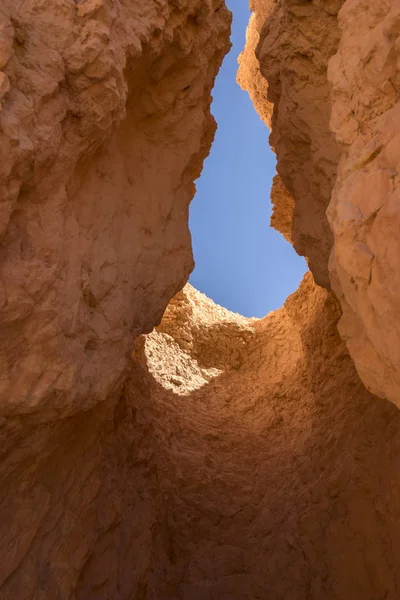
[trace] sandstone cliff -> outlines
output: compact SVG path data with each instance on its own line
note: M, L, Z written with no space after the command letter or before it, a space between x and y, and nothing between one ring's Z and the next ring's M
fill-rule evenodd
M343 0L326 3L317 1L281 0L277 2L257 0L251 5L255 13L249 28L250 41L257 37L254 28L258 31L259 41L255 51L260 73L269 82L264 88L258 83L258 89L268 90L263 103L259 97L255 105L263 119L265 110L270 111L273 103L271 144L277 155L278 162L277 169L285 187L294 199L291 238L297 252L306 257L317 283L329 289L328 261L332 243L332 234L325 213L330 200L339 158L339 148L329 126L331 108L327 72L328 59L337 51L340 33L337 21L337 14ZM238 82L245 86L254 69L254 42L247 51L250 57L241 60L241 74ZM250 95L254 96L253 87L249 85Z
M0 56L2 101L0 116L1 255L0 310L2 412L15 415L41 410L49 418L71 415L109 397L123 380L134 335L151 329L161 317L170 298L184 285L193 266L187 221L188 206L194 192L193 180L198 176L212 141L215 125L209 111L213 81L228 46L230 17L221 0L156 1L64 0L24 3L6 0L1 3Z
M272 128L271 143L277 155L279 175L273 180L274 225L307 258L318 288L310 273L282 309L258 321L231 314L188 286L181 290L193 265L187 219L189 201L216 128L209 111L213 80L227 48L230 17L222 0L58 0L23 2L3 0L0 10L0 226L0 401L0 600L266 600L355 600L400 598L400 575L397 558L400 537L398 408L366 391L353 366L372 391L397 403L400 397L397 270L398 128L398 50L400 3L396 0L365 1L254 0L246 47L240 59L240 84L247 87L262 118ZM337 332L338 320L354 364Z
M399 327L400 285L397 265L399 253L398 217L399 109L400 84L398 58L400 3L392 0L371 3L366 0L329 2L289 0L270 1L258 0L251 5L255 12L250 23L248 47L241 60L239 82L255 97L254 85L261 92L254 103L262 118L273 109L271 143L276 152L281 182L277 181L272 190L275 214L272 223L291 241L298 252L305 255L317 283L334 290L341 303L343 314L339 328L363 381L371 391L400 405L400 337ZM260 73L266 80L259 82Z
M159 322L170 298L185 284L193 265L188 227L188 207L216 126L209 110L213 81L229 43L230 15L222 0L55 0L24 2L2 0L0 8L0 218L0 416L2 449L0 507L0 593L2 598L74 598L82 566L89 562L94 545L108 544L107 530L122 513L126 519L140 481L128 482L123 466L130 444L113 453L112 416L128 371L133 339ZM145 545L141 531L147 531L144 518L138 510L129 532L132 553ZM126 599L135 591L146 561L144 552L126 590L119 592ZM114 477L128 490L125 505L120 495L113 500ZM100 449L108 444L110 465ZM134 533L134 520L139 519L139 534Z
M400 233L400 67L399 58L400 2L387 0L372 4L361 0L345 4L339 16L342 35L338 53L330 63L329 75L332 86L332 98L333 108L331 126L339 142L342 152L339 170L329 211L329 219L336 239L331 260L331 274L334 289L341 301L343 313L340 329L364 383L375 393L390 400L400 406Z
M152 432L148 456L154 470L152 477L158 496L158 514L153 550L156 563L148 583L146 597L187 600L265 598L277 600L324 600L383 598L394 600L400 595L400 574L396 557L400 531L398 462L400 413L395 407L370 395L359 380L351 360L337 332L338 304L329 293L315 286L309 273L296 293L290 297L283 308L261 320L248 320L221 309L189 286L172 302L159 329L136 342L132 374L127 391L127 404L134 407L137 422Z

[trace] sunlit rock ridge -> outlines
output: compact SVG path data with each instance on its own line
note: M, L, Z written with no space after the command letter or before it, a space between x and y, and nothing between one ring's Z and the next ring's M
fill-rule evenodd
M251 0L252 15L237 77L270 131L278 166L272 189L273 224L309 263L310 273L281 309L258 321L230 313L186 284L193 265L187 211L216 129L210 110L213 82L229 45L230 14L222 0L3 0L0 7L0 367L0 600L24 600L397 600L400 596L400 481L399 470L400 384L399 157L400 152L399 65L400 1Z

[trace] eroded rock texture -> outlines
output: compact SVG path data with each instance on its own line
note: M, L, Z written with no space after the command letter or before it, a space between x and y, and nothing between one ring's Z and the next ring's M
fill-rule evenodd
M297 252L306 257L316 282L329 289L328 260L332 245L332 234L325 213L330 200L340 153L334 136L329 127L331 107L327 73L328 60L336 52L340 36L336 15L344 0L337 0L333 2L286 0L271 3L259 0L252 5L255 10L254 20L260 32L260 38L256 51L261 74L268 82L268 102L259 100L255 105L268 107L273 104L271 144L277 154L278 164L277 169L285 186L294 199L294 207L291 236L292 242ZM254 70L253 61L248 59L249 68ZM242 70L248 70L242 61ZM262 14L261 21L257 15Z
M216 126L209 112L211 87L228 42L230 16L221 0L57 0L22 2L3 0L0 9L0 187L1 191L0 322L0 600L372 600L400 598L399 411L366 390L336 329L341 312L334 294L315 285L310 273L282 309L258 321L231 314L188 286L172 299L159 326L152 331L172 296L183 287L192 265L186 213ZM340 327L364 381L377 393L398 402L399 349L397 292L398 74L399 2L355 0L341 1L255 0L246 48L241 58L240 84L247 87L262 118L272 127L271 141L277 154L279 175L273 180L274 225L307 258L316 281L329 289L328 259L333 239L324 211L332 198L329 216L335 238L331 262L332 285L344 309Z
M171 296L183 286L193 265L187 221L188 206L194 192L193 180L198 176L213 137L215 125L209 111L214 76L227 49L230 16L221 0L160 1L60 0L25 2L6 0L1 3L0 55L2 101L0 116L1 255L0 274L1 396L3 413L16 415L41 410L48 419L90 408L108 396L123 379L134 334L149 331L160 318Z
M342 33L338 54L331 60L329 72L332 88L333 110L331 124L342 150L339 172L328 216L335 236L335 244L331 262L332 278L334 289L341 301L343 312L340 329L363 380L373 392L392 401L400 406L400 207L400 66L399 62L400 38L400 1L385 0L372 4L366 1L347 2L341 11L339 21Z
M275 0L250 0L250 5L251 15L246 34L246 42L245 47L238 59L239 67L237 74L237 82L242 88L248 92L256 110L268 127L271 128L271 120L273 108L272 104L266 101L268 89L268 81L262 74L260 70L260 65L256 55L256 50L260 40L260 31L265 20L272 10L275 4Z
M134 407L137 423L151 431L151 461L159 495L157 524L153 541L156 560L147 590L148 598L196 600L219 599L254 599L299 600L387 598L393 600L400 594L398 560L400 524L398 463L400 412L388 403L373 397L362 385L336 328L339 312L337 302L307 275L298 292L287 300L285 307L260 321L245 319L221 309L189 286L173 300L159 329L136 341L133 372L127 390L127 404Z
M0 339L0 420L1 426L0 503L0 594L3 599L96 598L139 598L141 577L147 567L152 505L141 499L140 471L129 481L125 462L141 460L130 455L131 438L117 428L119 416L114 412L127 374L134 336L151 329L160 319L169 300L185 283L193 265L187 219L194 184L213 138L215 123L209 111L213 81L229 43L230 14L221 0L53 0L25 2L2 0L0 8ZM89 575L94 554L101 556L110 545L116 554L93 576ZM128 518L129 530L117 525ZM121 584L119 572L130 573ZM122 531L127 543L116 540ZM126 444L114 445L125 436Z
M253 79L257 82L256 89L261 91L254 103L262 118L273 109L271 143L277 154L280 181L276 182L271 193L274 206L273 225L292 241L295 249L306 257L316 282L328 288L332 286L341 303L343 314L339 327L362 379L371 391L400 405L400 287L398 263L399 252L398 177L399 151L399 35L400 3L394 0L383 0L371 3L366 0L329 2L293 0L280 0L274 3L260 0L252 5L255 12L249 26L248 45L241 62L241 82L255 98ZM335 236L328 277L328 264L333 241L331 230ZM267 81L259 83L260 73ZM330 228L325 214L328 209Z

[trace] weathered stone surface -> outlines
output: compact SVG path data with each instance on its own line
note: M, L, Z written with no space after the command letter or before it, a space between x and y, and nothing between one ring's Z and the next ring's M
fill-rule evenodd
M280 0L271 13L271 2L265 2L270 12L261 29L260 40L256 53L259 61L261 74L268 80L268 99L273 105L271 144L277 155L279 175L294 200L293 224L291 238L297 252L306 257L316 282L329 289L328 260L332 245L332 234L325 214L330 199L340 153L329 125L331 107L327 73L328 60L337 50L340 34L337 22L337 13L344 0L336 0L332 2L288 0ZM260 0L254 6L256 13L266 5Z
M373 392L390 400L400 406L400 200L400 63L400 1L385 0L375 3L359 0L345 3L338 21L343 32L338 53L331 61L329 73L332 88L333 110L331 124L342 150L342 155L338 176L329 210L329 219L336 238L331 261L331 273L335 291L340 299L343 311L340 328L362 379Z
M292 239L291 237L293 226L294 201L282 181L279 175L276 175L273 180L273 183L271 191L271 200L273 208L270 225L283 235L287 241L291 243Z
M330 294L315 286L309 273L297 293L289 298L285 307L261 320L247 320L222 309L188 286L171 304L159 329L136 341L134 366L126 400L135 407L138 423L146 423L150 430L160 496L158 520L154 532L156 564L149 581L146 597L187 600L264 598L301 600L387 598L395 600L400 592L400 572L396 555L400 547L398 459L400 414L393 406L368 394L357 376L351 360L337 332L338 304Z
M32 414L6 421L7 435L2 462L1 499L2 529L0 540L2 562L0 599L15 600L54 598L86 600L172 599L263 598L266 594L278 599L309 600L380 597L396 600L400 591L400 575L396 558L400 543L398 495L399 411L388 403L374 398L362 385L335 326L340 313L334 297L316 286L308 273L298 292L289 298L285 307L261 320L246 319L222 309L189 286L172 301L159 328L136 341L130 375L119 401L101 403L70 418L44 424Z
M215 125L209 111L213 81L229 42L230 14L220 0L173 0L53 0L25 2L3 1L0 7L0 340L0 513L0 596L1 600L139 599L151 561L151 533L154 521L152 478L146 463L146 430L136 427L134 419L121 423L126 408L120 394L129 369L133 338L142 332L151 330L160 319L169 300L185 283L193 265L187 215L195 181L212 141Z
M341 303L343 314L339 327L362 379L371 391L400 405L400 285L398 264L399 246L398 176L400 111L399 40L400 3L389 0L371 3L366 0L326 3L318 1L281 0L271 7L271 2L259 0L251 7L256 11L249 26L248 47L242 56L241 71L262 74L268 81L257 83L257 89L268 90L268 101L257 98L255 105L261 116L273 106L271 143L277 153L279 174L290 195L283 194L275 182L272 193L274 208L273 225L292 241L296 250L306 256L316 281L326 287L332 286ZM334 245L330 261L330 279L328 279L328 260L332 245L332 235L325 216L326 209L334 236ZM250 76L240 79L255 98ZM256 48L254 22L261 38ZM291 195L294 202L293 216L290 215ZM255 54L259 60L259 72L255 63Z
M260 40L260 31L267 17L271 12L275 4L275 0L250 0L251 17L247 28L245 48L238 58L239 66L237 74L237 82L242 88L248 92L255 108L260 116L270 129L273 105L267 101L268 84L267 79L260 73L260 65L255 53Z
M0 600L256 600L355 600L400 598L399 411L363 387L336 327L341 315L336 297L315 285L310 274L282 309L258 321L231 314L188 286L172 299L158 328L151 332L173 294L184 285L192 264L186 212L216 127L209 113L210 87L228 44L229 14L221 0L36 0L28 3L3 0L0 10L0 184L1 188L0 327ZM328 287L327 270L331 239L325 215L341 157L329 215L336 240L331 261L332 284L343 308L340 329L364 381L378 394L399 402L398 269L398 69L399 1L347 1L340 14L342 41L330 67L333 113L329 130L330 102L326 65L338 46L340 31L336 17L342 1L255 0L247 47L242 56L239 79L268 125L273 100L272 143L277 153L279 174L273 182L273 225L307 257L316 280Z
M169 300L184 284L193 266L187 216L196 178L212 141L215 125L209 111L213 80L228 46L230 16L221 0L145 0L117 2L109 0L57 0L26 2L2 1L0 11L1 110L0 115L0 220L1 254L0 262L1 414L18 415L40 410L45 420L74 414L108 398L123 381L134 336L153 327L160 319Z

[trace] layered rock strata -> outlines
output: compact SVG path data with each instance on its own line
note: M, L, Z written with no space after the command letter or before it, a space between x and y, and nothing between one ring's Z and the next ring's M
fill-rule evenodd
M2 93L0 118L1 254L0 264L1 412L7 415L42 411L45 419L71 415L78 410L86 410L113 394L124 378L134 337L158 323L170 298L184 285L193 266L188 220L188 206L194 192L193 180L200 174L203 159L208 153L216 125L209 111L213 81L228 46L230 15L221 0L160 1L62 0L26 3L4 0L1 5L0 54Z

